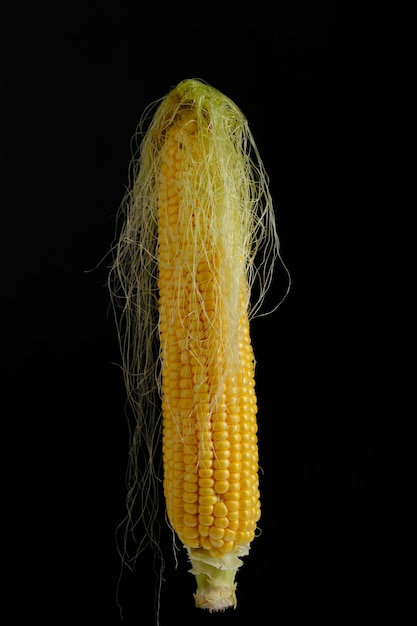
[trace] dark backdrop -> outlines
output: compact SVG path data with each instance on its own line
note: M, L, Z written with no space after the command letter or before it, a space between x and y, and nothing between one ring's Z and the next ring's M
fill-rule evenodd
M109 306L106 256L114 236L115 215L125 190L131 151L130 141L145 107L186 77L201 77L233 99L246 114L270 178L283 256L294 281L289 296L275 314L255 320L251 328L256 355L263 513L261 532L238 575L238 610L212 616L193 608L193 582L181 551L177 570L161 512L162 537L167 565L162 589L160 623L231 625L248 618L263 623L299 624L312 618L331 625L393 614L398 624L410 590L404 570L409 554L409 502L412 496L410 409L403 399L409 383L402 354L407 347L405 294L398 287L407 200L403 191L411 169L406 155L409 97L410 15L399 3L361 3L357 9L331 2L283 9L255 5L226 10L225 6L107 2L17 4L3 22L7 46L3 61L7 174L3 184L11 197L4 206L2 308L4 336L3 417L6 426L5 517L10 524L4 545L12 560L3 572L10 586L5 603L16 624L29 619L58 625L68 620L98 624L119 624L116 590L120 566L113 531L124 515L124 482L128 436L116 333ZM124 573L121 585L125 622L153 626L154 577L151 550L145 552L134 574ZM269 300L279 300L287 285L278 271Z

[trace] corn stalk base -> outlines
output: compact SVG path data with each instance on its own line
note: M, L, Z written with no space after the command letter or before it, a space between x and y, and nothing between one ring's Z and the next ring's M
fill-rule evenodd
M206 609L210 612L224 611L229 608L236 608L237 604L235 575L238 569L242 564L241 556L247 555L249 551L249 545L242 545L235 552L225 555L221 558L214 558L205 549L197 549L187 548L188 555L192 566L190 573L195 575L197 585L197 589L194 595L196 608Z

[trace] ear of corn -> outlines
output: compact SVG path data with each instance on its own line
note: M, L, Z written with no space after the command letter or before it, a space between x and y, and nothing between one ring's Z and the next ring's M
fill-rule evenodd
M158 212L159 234L158 256L159 268L159 295L162 383L164 487L169 521L188 551L198 583L196 604L211 609L223 608L235 604L234 571L239 562L236 557L246 553L260 515L257 442L256 403L254 388L254 361L248 329L248 287L245 271L245 237L247 216L242 213L242 191L233 184L241 178L239 152L228 152L230 162L209 161L211 130L206 120L197 120L194 106L187 104L180 110L167 133L162 155Z
M154 442L157 418L151 390L159 391L162 404L163 484L168 521L187 550L197 582L196 606L214 611L236 606L235 574L254 539L260 514L255 379L255 361L251 343L249 321L257 313L271 281L274 261L279 254L279 245L265 172L243 114L229 98L199 80L184 80L161 101L141 145L141 155L112 274L123 288L112 292L124 297L125 338L122 346L126 384L137 415L136 438ZM252 287L258 281L258 300L251 303ZM140 476L132 472L132 483L143 487ZM154 339L158 336L159 358L155 360ZM132 443L133 457L139 452ZM144 408L144 393L149 407Z

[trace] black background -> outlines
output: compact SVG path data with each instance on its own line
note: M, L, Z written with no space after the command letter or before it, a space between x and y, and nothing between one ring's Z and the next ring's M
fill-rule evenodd
M202 78L232 98L246 114L270 178L283 256L294 281L288 298L276 312L253 322L252 333L256 356L263 514L261 532L238 575L238 609L213 616L193 607L193 580L181 551L177 570L161 512L162 542L167 563L161 598L160 623L234 625L246 618L261 623L297 624L312 619L331 624L393 616L400 624L411 589L405 570L409 557L411 481L411 410L404 399L409 385L404 358L407 346L405 293L399 287L408 201L404 192L411 168L407 157L411 35L409 11L399 3L362 3L356 8L338 3L239 6L236 10L208 5L105 2L16 4L3 23L5 39L3 136L8 168L3 184L10 198L4 207L2 302L4 337L4 414L6 459L5 552L12 557L3 572L7 582L4 606L11 624L38 620L43 623L141 624L153 626L154 579L151 550L145 552L134 574L124 573L120 589L125 621L120 623L115 593L120 567L113 534L124 513L124 484L128 439L116 333L109 307L106 258L114 235L116 212L125 191L133 134L145 107L186 77ZM267 303L274 304L286 290L285 276L278 271Z

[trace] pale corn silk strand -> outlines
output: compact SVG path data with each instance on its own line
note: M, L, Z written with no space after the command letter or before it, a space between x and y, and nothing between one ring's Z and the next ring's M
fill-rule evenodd
M131 164L129 186L118 213L116 238L112 251L113 259L109 274L109 286L118 333L129 412L130 437L126 484L126 516L118 528L117 540L123 566L134 568L137 558L149 543L160 561L156 600L157 621L164 559L159 543L158 517L162 474L159 450L161 434L161 346L159 329L158 292L159 263L158 258L158 210L162 161L167 140L179 127L184 133L182 147L189 150L188 166L181 173L181 203L179 217L187 240L187 254L177 257L182 265L176 275L181 282L184 270L192 278L191 301L197 311L205 306L197 286L197 264L204 260L217 281L216 292L223 295L217 303L217 314L227 321L221 344L223 353L214 355L226 363L222 375L226 378L236 365L239 357L235 340L241 317L241 285L245 282L246 306L249 319L268 314L277 309L289 292L291 279L281 254L268 178L247 121L241 110L226 96L201 80L186 79L161 99L149 105L142 116L134 140L138 142ZM284 294L272 310L262 311L265 296L272 283L275 264L279 258L288 278ZM191 135L197 146L195 159L189 141ZM207 250L207 233L211 233L212 250ZM192 216L181 208L192 207ZM180 293L180 283L172 287ZM222 260L212 267L215 258ZM176 141L181 142L180 132Z

